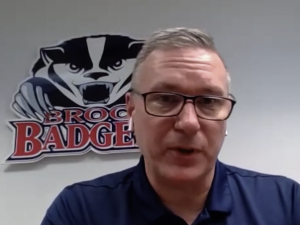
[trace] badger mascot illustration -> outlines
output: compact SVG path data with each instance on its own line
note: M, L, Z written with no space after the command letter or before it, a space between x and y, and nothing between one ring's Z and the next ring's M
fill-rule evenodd
M60 109L68 107L79 107L83 108L104 106L109 107L113 104L125 104L124 94L129 90L133 68L136 58L143 44L143 40L136 40L127 36L117 35L95 35L70 39L62 42L57 45L50 47L41 48L39 58L32 67L31 72L31 77L22 83L14 97L12 105L13 109L23 116L28 118L41 119L52 109Z

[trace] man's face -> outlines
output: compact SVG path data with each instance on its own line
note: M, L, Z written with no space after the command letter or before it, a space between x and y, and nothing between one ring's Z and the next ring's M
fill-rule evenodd
M198 117L192 102L187 102L178 116L168 117L158 117L147 114L145 110L143 98L139 95L132 93L127 95L127 99L128 115L133 117L134 130L137 141L141 151L145 158L146 168L163 177L177 181L189 181L200 177L206 174L213 168L215 161L223 143L226 127L226 121L209 121ZM175 92L191 96L207 94L212 94L225 97L228 96L228 87L226 70L220 58L214 53L210 51L198 48L186 48L184 49L158 50L151 53L140 67L137 80L138 84L136 88L138 92L143 93L155 91L170 92ZM194 149L193 153L181 153L180 148Z

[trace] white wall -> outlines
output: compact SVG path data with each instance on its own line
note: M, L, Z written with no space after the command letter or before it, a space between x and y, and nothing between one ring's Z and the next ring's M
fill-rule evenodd
M175 0L171 1L163 0L142 1L136 0L92 0L86 1L62 0L0 0L0 72L1 76L0 89L1 146L0 157L2 162L12 151L12 132L6 125L6 120L16 118L10 110L11 99L20 82L26 78L39 47L53 44L70 37L101 33L117 32L143 38L156 29L177 26L185 26L203 28L212 34L232 73L233 91L239 101L229 123L229 134L220 157L224 162L268 173L286 175L300 182L300 154L299 149L300 119L299 115L300 107L300 65L299 61L300 47L299 42L300 0L250 0L214 0ZM137 162L138 154L107 155L101 156L90 153L83 156L48 158L32 164L0 166L0 224L11 225L28 225L39 224L48 206L63 187L71 183L92 178L133 165Z

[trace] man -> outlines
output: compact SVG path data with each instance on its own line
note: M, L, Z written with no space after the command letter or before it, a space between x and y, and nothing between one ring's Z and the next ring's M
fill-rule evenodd
M138 165L123 171L98 178L94 180L73 184L64 189L49 208L41 225L184 225L216 224L223 225L300 225L300 186L294 181L285 177L263 174L227 165L217 159L226 134L226 122L236 102L230 92L230 79L229 74L214 44L212 37L200 30L184 28L175 28L155 32L145 43L137 58L132 81L132 90L126 95L128 115L131 122L130 126L136 137L142 156Z

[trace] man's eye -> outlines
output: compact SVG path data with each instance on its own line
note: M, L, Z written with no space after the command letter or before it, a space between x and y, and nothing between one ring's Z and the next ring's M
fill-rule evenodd
M158 97L157 95L156 101L163 103L176 103L180 101L177 96L167 95L159 95Z
M212 98L202 98L200 102L202 104L213 104L217 102L217 100Z
M176 101L176 98L175 98L171 96L159 96L158 100L165 102L169 102Z

